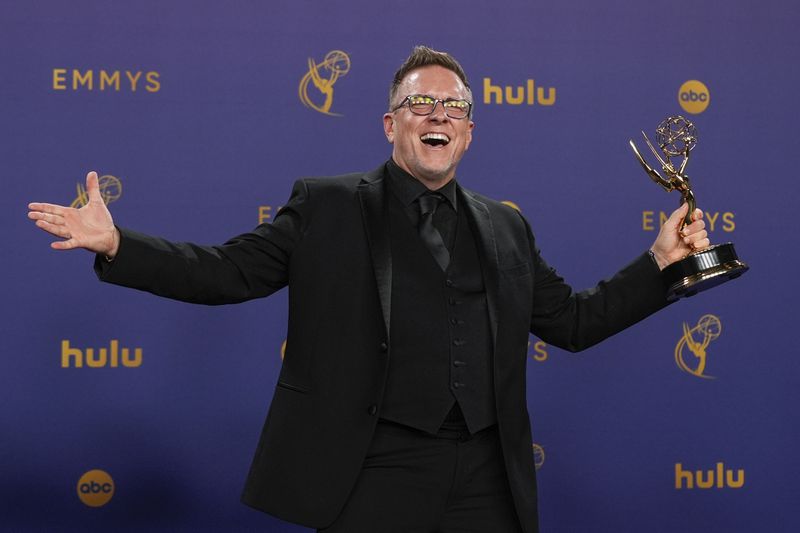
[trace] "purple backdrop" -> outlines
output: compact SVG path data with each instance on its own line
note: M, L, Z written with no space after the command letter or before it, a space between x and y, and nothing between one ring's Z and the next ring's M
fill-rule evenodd
M96 282L86 252L58 253L25 216L28 201L73 202L88 169L105 174L117 224L179 240L216 243L255 226L284 202L296 177L372 169L391 153L380 126L391 75L416 43L450 51L461 60L474 86L476 131L458 175L463 185L517 205L531 222L546 259L577 288L593 285L649 246L657 233L659 212L670 212L678 200L649 182L626 144L670 114L684 114L697 124L700 139L688 168L700 206L714 219L713 242L733 241L752 271L736 282L676 305L577 357L531 339L528 399L538 453L542 531L687 532L797 531L800 525L798 482L800 433L793 412L800 398L791 297L798 287L794 264L800 258L788 232L797 222L796 134L800 7L793 1L641 3L629 1L448 2L411 7L407 2L162 2L60 2L48 1L0 4L0 150L6 194L0 200L6 252L0 392L0 531L305 531L244 507L238 498L277 377L286 319L286 293L243 305L213 308L178 303ZM335 49L346 53L351 67L335 81L329 115L319 112L325 97L310 83L302 102L301 79ZM679 104L679 88L688 80L701 80L711 101L703 113L689 114ZM114 497L98 508L84 504L78 493L103 483L83 474L95 469L109 473ZM142 364L88 366L114 341ZM696 343L707 339L705 377L694 376L699 360L687 346L683 323ZM507 102L530 81L543 92L532 104ZM102 487L86 501L102 501Z

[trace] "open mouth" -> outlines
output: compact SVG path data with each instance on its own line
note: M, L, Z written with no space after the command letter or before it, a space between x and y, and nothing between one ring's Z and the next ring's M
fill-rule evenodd
M440 133L426 133L420 137L421 142L429 146L436 147L445 146L450 143L450 138L446 134Z

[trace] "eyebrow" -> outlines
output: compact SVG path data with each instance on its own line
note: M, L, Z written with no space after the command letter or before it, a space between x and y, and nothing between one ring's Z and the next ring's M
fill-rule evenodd
M414 96L427 97L438 100L454 100L465 101L470 102L470 100L467 96L461 97L448 96L444 98L439 98L434 95L426 93L412 93L405 97L406 98L412 97Z

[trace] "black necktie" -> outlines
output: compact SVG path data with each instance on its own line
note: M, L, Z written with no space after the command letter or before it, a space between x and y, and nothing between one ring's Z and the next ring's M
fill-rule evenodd
M450 255L444 243L441 235L434 225L433 218L435 212L439 205L444 199L442 195L434 193L426 193L419 197L420 217L418 228L420 237L428 248L443 271L447 269L450 259Z

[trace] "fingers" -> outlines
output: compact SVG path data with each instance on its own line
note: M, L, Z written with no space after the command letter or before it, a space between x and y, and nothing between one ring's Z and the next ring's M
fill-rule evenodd
M62 241L55 241L50 244L51 248L59 250L68 250L76 248L79 246L77 242L74 238L72 238Z
M63 216L67 209L69 208L62 206L54 204L33 202L28 204L28 208L32 211L29 214L29 218L35 218L31 216L34 212L48 213L59 216Z
M45 220L41 219L36 221L36 226L50 233L59 237L66 238L71 238L70 232L65 225L49 222Z
M710 245L710 241L707 233L705 229L700 231L686 236L682 239L685 244L694 249L704 248Z
M680 233L683 236L689 235L705 229L705 221L700 218L696 218L691 224L684 226Z
M694 241L685 243L693 250L701 250L710 246L710 239L705 238Z
M94 171L92 171L87 174L86 181L86 188L88 195L90 201L96 201L103 202L102 197L100 193L97 173Z
M691 215L691 223L684 226L684 221L689 210L688 204L684 203L676 209L664 223L651 249L660 268L664 267L694 251L709 247L710 243L703 218L703 212L699 209L695 209Z
M28 205L33 210L28 213L28 218L35 221L36 226L50 234L66 240L51 243L51 247L57 249L71 249L77 247L78 243L72 236L65 217L68 212L68 208L63 207L51 204L32 203Z
M43 218L36 218L35 225L41 229L55 236L66 240L53 242L50 244L51 248L61 250L67 250L75 248L79 246L78 241L74 238L61 217L56 217L53 222L47 220ZM36 215L53 217L54 216L42 213L30 213Z
M693 215L693 222L685 226L680 230L680 236L685 237L695 234L699 232L705 232L705 222L702 218L702 213L698 208ZM700 215L696 217L695 214L699 212Z
M685 217L688 211L688 204L684 202L681 206L674 211L672 213L664 225L677 229L680 225L682 221Z
M693 213L693 217L694 222L686 226L680 231L680 235L684 244L695 250L704 248L710 246L710 241L705 226L705 222L702 218L702 212L698 209Z
M28 218L36 221L37 226L41 227L40 222L44 224L58 226L62 226L66 223L64 217L56 214L38 211L32 211L28 213Z
M63 223L55 223L42 219L37 219L35 225L39 228L55 236L65 239L71 239L72 237L71 233L67 227Z

